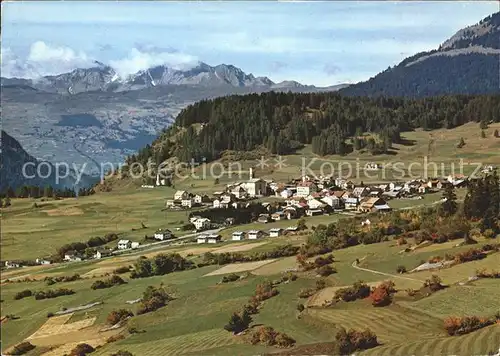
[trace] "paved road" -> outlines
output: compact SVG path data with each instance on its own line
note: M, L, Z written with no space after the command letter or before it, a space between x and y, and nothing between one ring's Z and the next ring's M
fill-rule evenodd
M113 251L112 253L116 255L128 255L134 253L142 253L146 251L161 249L170 246L181 245L179 241L194 237L200 234L209 234L216 233L220 232L223 228L215 229L208 230L201 232L192 233L181 236L172 240L169 240L154 242L142 245L136 249L130 249ZM95 260L86 260L79 262L71 262L61 263L55 264L40 271L34 272L28 272L24 274L9 278L9 280L16 280L31 276L34 273L41 272L45 273L49 271L53 271L68 266L68 264L87 263ZM1 279L1 283L5 283L5 279Z
M167 240L154 242L146 244L140 245L140 247L135 249L126 249L113 251L113 254L124 254L124 252L128 252L147 251L163 248L167 246L174 246L179 244L179 241L194 237L201 234L211 234L220 232L223 228L216 229L206 230L202 232L197 232L184 235L176 238L172 240Z

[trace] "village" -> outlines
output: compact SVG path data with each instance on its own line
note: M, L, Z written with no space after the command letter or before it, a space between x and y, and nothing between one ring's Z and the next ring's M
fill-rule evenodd
M207 194L193 194L185 190L177 190L171 198L166 199L165 210L176 210L191 211L189 222L183 230L189 233L176 236L180 228L173 229L168 227L160 228L151 236L146 236L147 242L140 242L120 237L115 246L98 247L87 253L80 251L69 251L64 254L63 262L77 262L89 259L99 259L150 247L162 243L180 243L215 244L228 241L239 241L278 237L283 235L296 233L299 229L298 219L322 215L343 214L347 216L358 216L370 214L382 214L391 211L390 201L398 199L421 200L424 195L441 192L448 184L458 189L468 187L469 177L462 175L450 175L446 177L427 179L416 179L375 184L356 183L352 180L329 177L310 177L306 175L286 183L273 180L254 177L253 169L249 168L247 180L227 184L224 190ZM204 211L211 210L214 215L223 215L230 210L236 213L258 203L264 211L253 218L253 222L261 224L261 228L234 231L223 239L220 231L229 227L238 226L232 218L224 219L223 223L213 221L209 218L202 216ZM266 224L279 221L291 221L288 227L276 227L266 228ZM5 261L4 268L18 268L24 264L19 261ZM49 258L39 258L33 263L41 265L53 263ZM491 171L493 167L484 167L483 171ZM362 224L370 224L370 220L366 219ZM379 165L373 164L374 170Z

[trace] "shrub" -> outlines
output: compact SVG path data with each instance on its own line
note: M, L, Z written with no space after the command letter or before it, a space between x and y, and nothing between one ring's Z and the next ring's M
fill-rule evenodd
M443 289L444 287L441 283L442 281L439 276L435 275L432 275L431 277L424 282L424 287L427 287L433 292Z
M403 237L400 237L397 241L397 245L399 246L407 244L407 240Z
M369 296L371 291L368 285L360 281L353 284L353 286L340 289L335 292L334 300L340 300L348 302L353 301L357 299L363 299Z
M406 290L408 296L412 297L416 295L418 291L410 288Z
M112 272L115 274L121 274L126 273L130 271L130 267L128 266L121 266L123 267L119 267Z
M15 345L10 353L12 355L22 355L27 353L35 348L35 345L34 345L29 342L22 342L22 343Z
M329 265L325 265L317 269L317 273L323 277L326 277L334 273L336 273L336 270L332 267Z
M107 319L106 319L108 324L113 325L125 320L129 317L135 316L134 315L131 311L124 309L117 309L119 310L114 310L108 314Z
M327 255L329 256L323 257L317 257L314 262L315 267L319 268L320 267L327 265L328 265L334 262L334 259L332 254Z
M24 298L32 296L32 291L30 290L24 290L15 294L14 298L15 300L19 300Z
M133 356L133 354L128 351L124 350L121 350L117 351L118 352L112 354L111 356Z
M240 279L241 278L237 275L233 273L232 273L228 275L223 277L221 281L221 283L226 283L235 281Z
M95 281L91 286L91 289L95 290L99 289L103 289L112 287L116 285L120 285L128 283L127 282L117 275L113 275L112 277L104 281L100 280Z
M495 321L492 319L484 318L480 318L476 316L469 316L465 317L449 317L444 320L444 327L447 332L450 336L466 334L484 327L493 324Z
M152 286L148 286L143 295L142 301L137 311L137 315L143 314L154 311L166 305L171 298L166 292L163 288L156 288Z
M70 289L60 288L61 289L54 290L42 291L38 291L34 293L34 296L36 300L48 299L57 297L65 295L71 295L75 293L74 291Z
M54 316L54 313L52 312L48 312L47 314L47 318L50 318Z
M297 306L297 310L300 312L302 312L305 308L303 304L301 303L300 302Z
M318 290L318 291L325 288L326 286L326 281L323 279L317 279L315 285L316 283L316 290Z
M316 290L311 288L307 288L309 289L301 289L299 293L298 292L298 297L301 298L307 298L315 294Z
M403 274L407 272L406 267L402 265L398 265L396 270L397 272L398 273Z
M365 331L359 331L352 329L347 332L343 327L336 333L335 339L339 354L344 355L350 354L358 350L363 350L367 349L372 348L378 345L377 336L367 328Z
M95 350L91 345L84 343L80 343L82 344L79 344L70 352L69 356L84 356L95 351Z
M295 344L295 340L287 335L283 333L275 331L272 327L267 326L263 326L258 329L254 331L251 337L251 344L263 344L269 346L276 346L285 348L293 346Z
M269 281L267 281L257 285L254 297L260 302L270 298L279 294L279 291L276 289L274 287Z

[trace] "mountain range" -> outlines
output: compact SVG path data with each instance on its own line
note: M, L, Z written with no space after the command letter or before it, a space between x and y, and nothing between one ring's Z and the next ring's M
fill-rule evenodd
M314 86L304 85L295 81L286 81L275 83L267 77L256 77L252 74L248 74L233 65L221 64L214 67L202 62L190 68L182 70L162 65L149 68L123 78L111 67L95 60L95 66L90 68L79 68L67 73L34 79L2 78L3 87L16 86L25 86L46 92L64 94L75 94L92 91L111 92L120 92L150 88L158 86L179 85L197 86L208 88L218 87L231 92L233 88L247 88L254 91L283 90L299 90L304 91L333 90L342 88L347 85L341 85L324 88L318 88Z
M123 158L149 143L163 130L170 125L181 110L196 101L234 94L260 93L271 91L312 92L338 90L341 94L351 96L392 96L419 97L452 94L474 94L499 93L500 13L495 13L473 26L460 30L437 49L416 54L364 82L351 85L341 85L322 88L306 85L293 81L274 82L268 78L245 73L242 69L226 64L213 66L200 62L190 68L176 69L164 65L153 67L123 78L111 67L98 61L90 68L80 68L67 73L35 79L1 78L2 119L3 129L18 140L28 153L40 160L85 164L87 174L99 173L101 162L120 163Z

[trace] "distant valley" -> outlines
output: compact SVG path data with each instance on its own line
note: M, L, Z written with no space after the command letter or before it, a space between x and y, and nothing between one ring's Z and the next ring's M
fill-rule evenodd
M35 80L11 78L2 78L2 113L3 129L18 140L28 153L38 158L55 162L62 161L87 165L87 173L98 173L97 162L121 163L124 157L151 142L164 129L171 125L176 115L185 107L199 100L232 94L258 93L272 90L312 92L341 89L344 85L321 88L303 85L293 81L275 83L264 77L256 77L230 65L210 66L201 62L197 67L185 71L175 70L162 66L139 72L123 80L119 79L112 68L96 62L96 67L76 70L56 76L48 76Z

